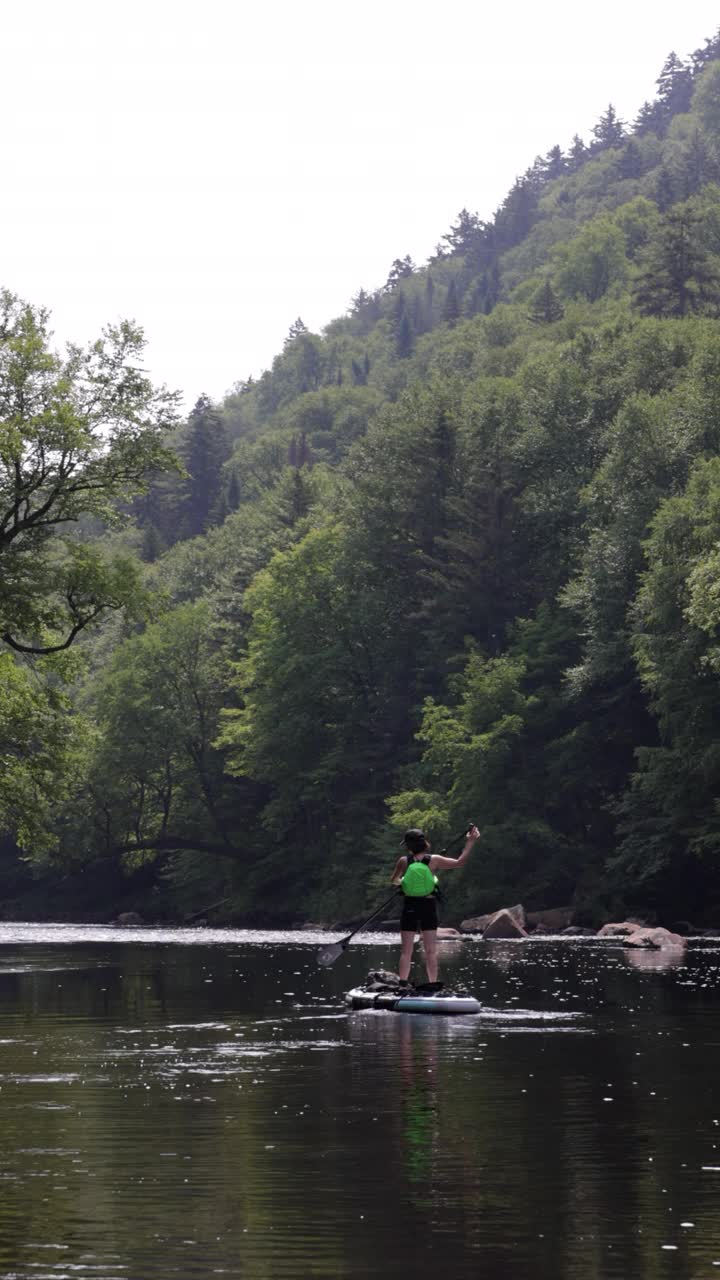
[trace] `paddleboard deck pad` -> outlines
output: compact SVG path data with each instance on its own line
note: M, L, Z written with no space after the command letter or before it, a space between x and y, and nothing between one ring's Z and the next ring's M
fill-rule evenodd
M467 992L457 992L438 984L427 984L424 988L400 987L398 982L385 982L370 975L368 982L348 992L345 998L347 1005L353 1010L374 1009L405 1013L416 1013L440 1015L477 1014L481 1009L481 1004Z

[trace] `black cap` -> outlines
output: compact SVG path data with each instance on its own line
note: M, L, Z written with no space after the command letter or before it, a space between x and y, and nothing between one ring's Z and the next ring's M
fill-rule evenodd
M422 829L416 828L406 830L401 844L406 846L412 853L420 853L427 847L427 839Z

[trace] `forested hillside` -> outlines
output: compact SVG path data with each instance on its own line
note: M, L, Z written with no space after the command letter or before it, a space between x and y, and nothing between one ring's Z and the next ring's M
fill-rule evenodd
M377 899L405 826L421 824L440 845L471 818L483 829L482 851L452 884L448 915L468 915L521 899L530 908L572 903L589 922L614 909L720 924L720 34L686 60L669 55L655 97L629 125L609 106L588 138L534 160L488 223L464 209L424 266L398 256L382 289L358 292L348 312L315 335L298 319L269 370L217 403L201 395L186 422L137 370L142 338L130 325L111 331L90 350L53 354L46 315L4 294L0 332L0 832L0 894L3 914L107 918L132 905L152 919L182 919L218 901L214 919L254 923L346 919Z

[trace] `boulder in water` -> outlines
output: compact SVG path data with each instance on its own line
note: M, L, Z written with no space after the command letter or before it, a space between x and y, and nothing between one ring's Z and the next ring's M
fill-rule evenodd
M611 938L618 938L626 946L641 949L683 948L686 944L686 939L680 935L661 927L650 927L636 921L627 921L620 923L610 923L605 925L599 930L598 937Z
M638 930L646 926L637 921L623 921L625 922L609 923L602 926L598 932L597 937L620 937L629 936Z
M635 948L662 949L683 949L686 945L686 939L680 935L672 932L662 927L646 928L640 928L624 939L624 946Z
M462 931L480 933L485 934L489 925L501 912L495 912L462 921L460 927ZM518 904L512 907L501 909L507 914L511 916L524 934L526 930L526 919L523 904ZM520 936L514 933L502 936Z
M483 939L495 939L522 938L527 936L527 932L514 913L507 909L501 909L492 916L483 932Z

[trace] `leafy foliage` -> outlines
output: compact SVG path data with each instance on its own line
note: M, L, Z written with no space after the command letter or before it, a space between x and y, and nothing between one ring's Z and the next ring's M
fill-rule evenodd
M720 282L720 35L685 60L670 53L658 77L658 93L629 127L609 105L587 141L576 135L567 153L555 144L518 177L490 221L464 207L424 267L398 255L381 289L357 291L347 312L315 334L298 318L270 369L216 404L201 396L184 425L134 368L141 337L128 325L63 361L49 350L45 317L6 297L0 348L0 566L5 702L0 730L9 763L0 795L0 822L36 860L140 871L170 912L203 891L230 893L232 915L275 920L347 916L364 905L388 875L398 827L421 824L440 843L472 817L483 829L484 849L455 885L460 915L522 897L535 907L571 901L590 920L613 904L708 919L720 906L714 887L720 851L717 726L720 665L720 348L716 331ZM51 672L32 656L76 643L88 668ZM115 615L94 633L89 625L110 610Z
M80 540L74 528L81 521L115 522L118 503L140 488L151 469L172 465L173 458L162 442L163 432L174 422L174 396L155 390L136 365L144 343L140 332L127 323L110 329L85 352L72 346L64 359L50 349L47 312L32 308L5 291L0 298L0 563L3 589L0 604L0 639L15 650L28 653L47 653L65 648L103 612L132 602L138 574L125 557L106 562L98 547Z
M74 785L82 773L88 727L80 718L69 714L69 702L56 683L63 673L62 667L48 659L36 672L22 665L9 652L0 653L0 828L13 834L20 848L35 859L46 857L58 844L57 823L64 809L71 801ZM43 679L46 674L55 679Z

